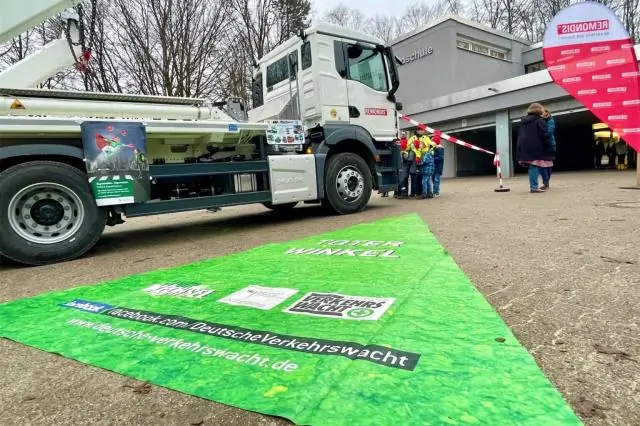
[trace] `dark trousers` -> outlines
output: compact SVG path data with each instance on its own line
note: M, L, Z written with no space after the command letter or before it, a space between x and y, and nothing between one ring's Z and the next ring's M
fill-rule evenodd
M411 195L417 196L422 194L422 182L421 175L417 173L413 173L410 175L411 179Z

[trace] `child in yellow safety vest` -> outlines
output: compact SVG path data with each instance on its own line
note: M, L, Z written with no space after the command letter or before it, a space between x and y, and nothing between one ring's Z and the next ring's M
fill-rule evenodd
M425 191L421 170L422 165L425 155L431 151L434 145L429 137L422 130L418 130L418 134L414 134L409 140L406 149L409 166L408 172L411 179L411 193L410 197L420 197Z

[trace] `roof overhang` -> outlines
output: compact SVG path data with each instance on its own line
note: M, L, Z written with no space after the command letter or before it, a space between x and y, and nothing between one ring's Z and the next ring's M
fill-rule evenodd
M543 101L566 97L570 95L553 82L548 70L543 70L453 93L417 103L404 106L403 113L407 115L427 114L434 117L430 122L437 122L449 120L455 116L460 117L470 116L483 113L517 107L535 100ZM640 57L640 44L634 46L636 57Z

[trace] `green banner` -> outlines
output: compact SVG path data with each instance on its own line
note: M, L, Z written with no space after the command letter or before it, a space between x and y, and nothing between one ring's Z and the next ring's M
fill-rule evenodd
M97 285L46 294L0 305L0 336L155 384L249 410L285 417L299 424L330 425L438 424L519 425L578 425L580 421L504 323L415 214L391 218L288 243L267 245L242 253L175 268L155 271Z

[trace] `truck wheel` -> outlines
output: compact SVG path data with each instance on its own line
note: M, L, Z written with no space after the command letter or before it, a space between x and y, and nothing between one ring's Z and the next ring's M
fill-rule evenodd
M296 202L281 204L274 205L269 202L264 202L266 203L262 203L265 207L276 212L287 212L292 210L298 203Z
M323 205L338 214L347 214L359 212L364 210L371 196L372 190L372 177L368 166L364 159L355 154L346 152L347 153L340 153L330 157L325 170L325 192L326 198Z
M19 263L34 266L74 259L84 254L94 246L101 236L105 226L107 217L107 209L97 207L91 193L86 174L79 170L63 163L44 161L33 161L10 168L0 174L0 254Z

